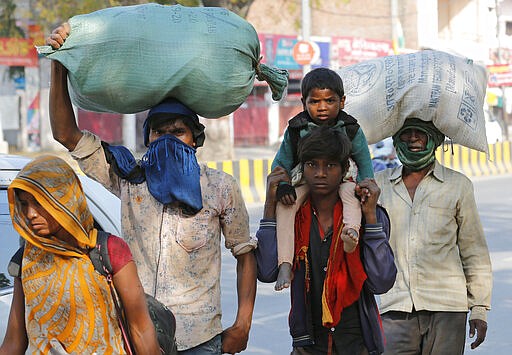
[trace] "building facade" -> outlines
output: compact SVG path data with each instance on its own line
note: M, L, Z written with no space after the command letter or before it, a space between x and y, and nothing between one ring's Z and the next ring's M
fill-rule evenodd
M509 66L512 62L512 0L280 0L254 0L246 19L254 26L259 35L263 63L290 70L290 79L287 95L278 103L272 101L269 89L264 82L256 82L252 93L243 105L219 126L223 130L229 129L229 134L220 138L231 140L235 146L278 144L289 119L303 108L300 99L300 80L306 68L296 62L293 56L294 45L307 33L310 41L314 42L317 54L310 67L323 66L334 69L378 56L415 51L428 48L446 51L450 53L468 57L489 68L489 82L488 101L490 117L499 123L507 137L512 109L512 72ZM13 96L18 104L19 124L13 124L12 110L0 114L5 127L17 127L12 130L3 130L10 145L25 147L31 144L38 144L44 149L55 147L49 128L47 113L48 63L40 59L39 72L33 68L27 71L29 81L24 91L1 77L0 102L10 101ZM78 111L79 124L92 130L108 131L113 142L124 142L123 130L105 128L106 123L118 126L121 115L114 119L91 115ZM303 4L309 4L309 18L304 20L301 13ZM26 13L28 0L19 0L20 14ZM142 138L137 136L135 148L142 148ZM137 114L136 124L140 125L144 115ZM5 73L6 66L0 63L0 72ZM93 120L109 121L100 124Z
M403 0L325 1L301 1L310 5L310 20L304 25L309 27L310 39L318 44L321 54L312 66L326 66L334 69L377 56L405 53L425 49L434 49L469 58L489 69L490 87L488 93L489 119L498 122L502 129L502 135L508 138L508 128L511 124L512 98L509 66L512 62L512 0ZM297 1L279 0L255 0L247 17L260 35L263 57L269 64L286 68L290 71L289 95L279 103L280 110L272 110L274 116L268 115L269 126L275 125L272 121L279 120L278 130L268 130L268 144L277 143L286 125L287 120L302 109L298 89L303 67L294 62L292 55L292 46L302 38L301 4ZM247 122L242 109L234 114L235 143L244 144L244 139L237 139L238 128ZM258 96L259 113L263 112L265 91L260 88L253 94ZM273 52L269 54L267 43L270 36L274 36ZM500 70L499 77L492 82L493 71ZM287 46L277 37L285 38L290 42ZM252 138L262 142L264 137ZM266 106L271 107L273 103L266 101ZM260 118L260 126L264 120Z

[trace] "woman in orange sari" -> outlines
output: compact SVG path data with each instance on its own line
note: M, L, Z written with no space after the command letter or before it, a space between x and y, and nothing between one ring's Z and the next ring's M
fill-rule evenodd
M5 339L0 348L0 354L24 354L26 350L34 354L126 354L121 329L118 323L115 305L106 278L96 272L88 254L96 245L97 233L80 181L70 166L58 157L42 156L35 159L24 167L10 185L8 191L10 212L14 227L25 240L20 268L13 272L10 264L10 272L15 274L14 291ZM107 244L113 267L113 283L124 309L133 346L137 354L160 354L155 329L148 312L145 296L130 251L122 239L110 236Z

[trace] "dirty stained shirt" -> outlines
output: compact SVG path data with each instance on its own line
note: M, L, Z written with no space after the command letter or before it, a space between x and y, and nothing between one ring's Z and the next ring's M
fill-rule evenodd
M235 257L256 248L256 240L250 237L248 215L239 186L232 176L201 164L200 180L203 204L203 209L194 216L184 215L180 208L161 204L149 192L145 183L133 184L118 177L108 164L99 138L86 130L83 136L71 154L85 174L97 181L121 199L121 217L123 237L131 249L144 290L169 307L175 315L177 323L176 336L178 351L186 350L209 340L222 332L220 290L221 250L221 231L224 236L224 244Z
M471 310L471 319L479 319L486 320L486 314L491 305L492 275L490 256L475 200L472 182L464 175L448 168L435 161L432 168L419 184L412 200L402 179L402 166L378 172L374 178L381 189L380 201L389 213L391 224L390 244L393 250L398 271L395 284L386 294L380 296L381 303L379 307L381 312L394 311L411 312L413 308L419 310L454 312L463 312Z

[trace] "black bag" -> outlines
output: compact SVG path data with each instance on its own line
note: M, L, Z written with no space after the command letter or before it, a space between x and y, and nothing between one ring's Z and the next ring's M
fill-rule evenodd
M172 312L166 306L150 295L145 294L149 313L155 327L159 344L161 349L165 355L177 355L177 348L175 340L176 321ZM89 252L89 256L94 266L95 270L106 277L109 282L112 291L114 291L111 284L112 276L112 268L108 253L107 241L110 234L103 231L98 231L96 247ZM118 316L123 317L122 305L118 303L117 295L113 294L114 301L118 312ZM125 331L127 329L126 322L124 324ZM129 346L133 348L130 342Z

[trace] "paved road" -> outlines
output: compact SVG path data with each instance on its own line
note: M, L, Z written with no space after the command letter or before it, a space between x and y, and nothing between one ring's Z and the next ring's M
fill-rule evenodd
M512 353L512 333L510 329L510 321L512 317L512 224L510 223L512 207L512 194L509 189L512 184L512 175L497 177L491 177L474 180L474 184L477 202L487 238L493 265L494 284L492 306L488 321L489 327L486 341L477 350L470 350L469 345L471 341L467 341L467 354L507 355ZM288 332L287 319L289 304L289 295L287 291L279 292L273 291L273 284L258 283L258 290L253 321L248 349L243 353L248 355L267 354L277 355L288 354L291 348L291 339ZM235 316L236 295L235 282L236 273L234 260L228 252L223 257L223 266L222 285L224 314L223 319L224 326L230 325ZM249 209L251 221L251 232L255 234L262 211L262 205L251 205Z

